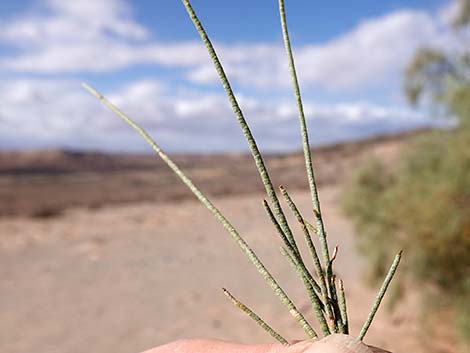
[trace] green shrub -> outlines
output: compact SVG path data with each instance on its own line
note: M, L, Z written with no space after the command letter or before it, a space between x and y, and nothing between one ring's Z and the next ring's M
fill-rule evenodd
M344 211L353 219L358 231L358 242L360 250L368 259L371 264L368 279L376 280L382 277L386 270L385 265L393 255L397 248L403 248L406 255L401 280L412 279L417 287L437 289L442 300L451 304L462 303L455 310L461 313L457 320L467 339L469 330L468 305L470 297L470 170L470 130L463 124L459 130L434 132L416 139L402 154L402 158L398 165L386 168L378 159L372 159L359 168L345 189L343 200Z

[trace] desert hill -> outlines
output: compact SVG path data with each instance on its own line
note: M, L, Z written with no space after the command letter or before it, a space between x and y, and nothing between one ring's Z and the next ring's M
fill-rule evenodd
M151 154L108 154L97 152L84 152L65 150L41 150L37 151L24 151L0 152L0 216L15 216L50 217L59 215L66 209L73 207L96 208L110 204L146 201L159 202L192 198L191 194L176 178L160 159ZM180 165L209 196L253 193L263 190L250 154L189 155L173 155L174 160ZM421 130L412 132L380 136L359 141L343 143L315 148L312 152L317 172L317 180L318 184L335 183L349 174L362 158L370 153L379 155L383 159L392 161L397 152L411 137L425 132ZM291 189L302 189L307 187L303 171L304 163L301 152L282 155L266 155L265 161L276 184L285 184Z

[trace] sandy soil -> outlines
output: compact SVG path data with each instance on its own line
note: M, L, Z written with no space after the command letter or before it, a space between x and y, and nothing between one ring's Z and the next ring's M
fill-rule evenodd
M269 342L270 338L227 301L219 288L225 287L255 310L287 338L302 339L303 333L224 230L195 200L169 204L141 203L133 205L107 207L95 210L69 210L61 217L49 219L0 218L0 352L16 353L37 352L57 353L110 352L137 352L168 341L185 337L210 337L248 342ZM223 210L311 321L315 319L302 286L278 252L279 242L263 211L258 194L215 198L215 203ZM456 352L455 339L450 331L441 328L430 336L422 333L417 295L411 295L391 314L383 306L366 338L366 342L397 352ZM338 188L329 186L320 190L331 246L339 244L340 250L336 264L337 273L346 282L352 332L357 333L373 300L375 291L366 288L360 278L362 262L354 250L352 225L342 216L338 208ZM304 192L294 192L293 196L302 210L309 211L309 196Z

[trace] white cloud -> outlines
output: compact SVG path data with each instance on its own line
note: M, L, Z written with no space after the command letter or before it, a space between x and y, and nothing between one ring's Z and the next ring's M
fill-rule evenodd
M122 39L145 39L148 35L147 30L131 19L129 15L133 12L128 3L121 0L102 0L98 1L90 0L72 1L46 0L37 12L5 21L0 36L2 40L26 47L41 48L45 49L50 45L67 45L70 40L76 43L105 40L110 38L114 35Z
M130 16L132 10L127 2L120 0L88 0L74 1L46 0L38 11L24 16L20 16L3 22L0 34L0 41L19 49L19 53L12 57L1 58L0 62L4 69L22 72L53 73L85 71L107 71L130 65L134 62L132 47L149 36L148 30L135 22Z
M132 18L131 3L120 0L88 0L74 1L46 0L39 11L1 21L0 45L11 45L16 50L0 58L0 75L9 72L0 82L0 148L61 146L75 148L121 150L144 150L146 146L135 133L84 92L76 80L67 78L68 74L80 72L109 72L141 64L154 64L162 67L180 69L186 81L179 87L154 80L129 82L107 93L111 99L148 129L165 148L171 151L199 151L244 150L245 142L225 97L220 93L206 93L192 83L206 84L219 83L205 49L200 42L177 42L165 43L155 40L151 32ZM364 21L347 33L320 44L305 44L294 49L302 87L319 87L342 93L346 90L359 91L372 83L384 87L401 77L401 70L417 46L424 45L447 47L452 44L448 31L443 29L443 18L447 12L441 9L438 15L421 11L399 11ZM295 107L289 94L286 100L259 94L263 88L289 88L290 82L282 43L245 43L237 44L215 43L230 78L237 84L239 100L250 124L263 149L281 150L298 148L299 134ZM374 104L367 101L343 101L336 99L337 103L320 104L305 100L305 106L313 144L327 143L425 125L431 122L420 114L406 108ZM42 74L43 79L31 78L30 74ZM248 95L246 87L254 87Z
M432 14L424 11L402 10L376 18L365 20L349 32L325 43L299 46L294 49L295 60L302 84L317 85L332 89L359 88L373 82L380 84L394 76L399 76L417 47L427 45L442 48L449 47L453 41L448 29L443 28L441 21ZM247 45L245 46L231 47L221 46L221 55L227 65L230 77L243 84L267 87L272 85L285 86L290 84L283 49L277 46L264 46L262 50L257 50L259 45ZM198 66L190 73L189 77L199 82L210 82L216 80L214 72L208 63L206 66Z
M141 64L153 64L166 67L185 68L187 80L202 83L213 83L218 80L204 47L198 42L161 43L152 39L150 32L133 20L128 4L117 0L96 1L92 0L73 1L47 0L45 13L11 19L2 26L7 29L0 36L0 40L21 44L22 48L17 56L0 58L2 68L22 72L61 73L86 71L97 72L111 71ZM337 90L361 88L374 82L377 86L400 74L416 47L423 45L445 47L451 44L449 33L442 25L442 15L416 10L403 10L365 20L348 32L321 44L309 44L295 47L295 56L302 84ZM215 43L231 78L242 86L268 87L287 87L290 83L282 44L259 43L230 45L222 43Z
M62 80L27 79L0 82L0 148L21 147L25 148L55 146L74 148L116 150L146 150L147 147L131 129L105 109L97 100L83 91L78 82ZM114 102L151 132L162 147L171 151L201 152L206 151L245 150L245 142L224 95L203 93L187 90L177 95L167 91L163 83L146 80L129 83L108 95ZM378 132L385 133L431 123L421 115L408 109L375 105L365 102L347 102L330 105L320 105L307 101L305 107L313 143L317 144L367 136ZM296 110L294 104L283 101L263 101L247 96L242 96L240 101L247 119L263 150L278 150L295 149L299 147L299 135Z
M399 75L404 66L408 62L416 47L425 44L433 43L441 46L442 36L430 15L419 11L400 11L378 18L365 21L352 31L324 45L307 47L300 49L297 60L304 80L321 83L331 87L353 87L360 83L369 83L378 79L389 78L392 74Z

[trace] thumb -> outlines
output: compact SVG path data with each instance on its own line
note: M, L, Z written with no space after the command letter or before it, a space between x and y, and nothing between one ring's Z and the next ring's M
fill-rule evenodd
M285 353L391 353L374 347L365 345L365 344L356 338L351 336L339 334L332 334L320 340L309 340L298 343L286 349Z

